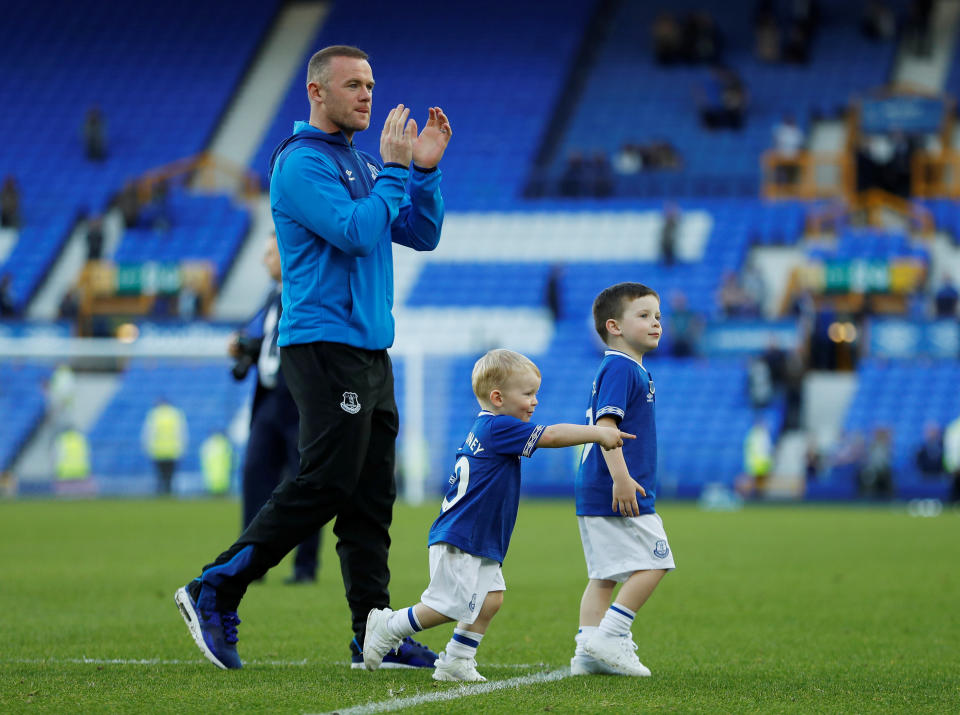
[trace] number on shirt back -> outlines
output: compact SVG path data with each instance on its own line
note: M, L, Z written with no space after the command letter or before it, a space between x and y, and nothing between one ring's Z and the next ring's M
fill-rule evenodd
M466 456L462 456L455 464L454 473L452 476L459 480L457 487L457 491L453 498L449 500L445 497L442 503L442 512L445 512L457 503L464 495L469 483L469 462Z

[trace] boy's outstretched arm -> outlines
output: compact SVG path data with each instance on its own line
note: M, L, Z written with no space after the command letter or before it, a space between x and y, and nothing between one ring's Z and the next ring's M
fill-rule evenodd
M537 444L538 447L557 448L592 443L598 443L606 450L615 449L623 445L623 439L635 439L635 435L622 432L615 425L578 425L562 423L551 425L546 427Z
M646 496L645 489L630 476L621 448L617 448L603 452L603 457L613 479L612 492L612 511L618 511L625 516L639 516L639 507L636 494L638 490L642 495ZM609 429L617 429L616 420L608 415L598 419L597 426Z

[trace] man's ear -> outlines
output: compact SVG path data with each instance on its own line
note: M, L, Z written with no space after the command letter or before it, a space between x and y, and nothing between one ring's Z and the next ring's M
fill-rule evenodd
M319 103L323 101L323 86L317 82L310 82L307 84L308 96L309 100L313 103L314 102Z

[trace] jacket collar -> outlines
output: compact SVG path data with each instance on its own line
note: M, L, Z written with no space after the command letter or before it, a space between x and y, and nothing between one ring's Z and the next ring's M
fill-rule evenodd
M324 132L314 127L305 121L296 121L294 127L294 134L306 133L332 144L348 147L353 143L348 141L342 131L331 133Z

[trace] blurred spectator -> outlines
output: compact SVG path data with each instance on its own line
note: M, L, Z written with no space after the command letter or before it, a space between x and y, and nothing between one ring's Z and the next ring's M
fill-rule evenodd
M752 356L749 361L747 369L747 383L748 395L751 405L755 408L763 408L769 405L773 398L773 382L769 366L761 356Z
M722 50L722 39L720 31L714 19L710 13L705 11L697 11L689 14L684 21L682 30L683 38L683 47L689 61L696 64L714 64L720 61Z
M805 453L805 480L808 485L819 481L821 477L822 467L822 458L820 452L814 439L810 438L807 442Z
M102 112L98 106L92 106L86 113L83 125L83 137L86 157L93 161L103 161L107 156L106 123Z
M804 24L798 20L794 20L789 24L783 44L782 56L785 62L796 64L806 64L809 60L809 48L811 40L810 32Z
M186 419L182 411L173 405L164 397L160 397L155 406L147 414L141 433L141 441L146 452L155 465L158 482L158 494L169 495L172 490L172 482L175 475L177 464L186 449L188 436Z
M942 476L944 472L944 456L943 439L939 425L935 422L929 421L924 425L923 438L915 453L915 463L918 469L924 477L931 478Z
M177 313L181 320L189 322L194 320L198 316L200 305L200 296L193 286L191 282L185 282L182 286L177 295Z
M865 464L866 452L866 443L863 434L859 431L843 431L839 437L830 459L830 465L832 476L836 481L858 484L859 476Z
M651 31L655 58L658 64L669 65L682 61L685 57L683 45L683 31L675 16L667 12L661 12L652 23Z
M705 81L696 88L699 111L702 123L709 129L733 129L738 130L743 127L748 99L745 85L737 73L730 68L718 65L712 68Z
M90 481L91 464L89 443L85 434L72 426L68 426L56 435L54 452L55 460L56 478L55 491L59 494L77 494L91 491L93 485Z
M667 202L664 207L660 232L660 259L663 264L669 266L675 262L676 252L676 242L680 219L680 213L679 209L675 203Z
M766 283L762 274L754 259L749 259L744 267L740 279L746 301L744 307L746 314L750 317L760 317L763 312L767 295Z
M11 318L16 317L17 311L12 292L12 278L10 274L4 273L0 278L0 317L5 318Z
M631 175L643 171L680 168L683 164L682 159L674 146L669 141L657 139L645 145L634 143L625 143L613 157L612 170L619 175Z
M797 158L800 152L804 147L806 140L805 134L791 114L785 114L779 123L773 127L773 147L778 158L793 160ZM791 185L796 183L799 176L799 166L795 164L777 165L775 177L776 184Z
M172 224L172 218L170 208L170 183L168 178L161 178L154 182L151 188L150 202L140 209L140 221L150 225L156 232L165 232L169 230Z
M960 503L960 415L945 427L943 440L944 458L943 463L945 471L952 477L952 483L949 501L954 504Z
M802 429L803 409L804 382L807 370L807 366L803 347L798 347L787 355L784 376L784 390L785 404L784 429L788 431Z
M700 337L703 329L703 323L700 317L689 308L687 297L683 292L676 290L671 295L669 309L665 318L671 349L671 354L675 357L690 357L698 354Z
M568 156L565 169L561 177L559 187L561 196L568 197L577 197L582 196L588 173L586 163L582 154L575 151Z
M668 140L656 140L647 145L643 153L645 167L651 169L674 169L681 168L683 164L682 158L675 147Z
M754 52L757 59L766 63L778 63L781 58L781 44L780 29L775 14L771 11L761 11L755 20L754 29Z
M56 367L47 384L47 418L58 432L66 429L72 425L74 421L73 413L76 390L76 377L71 367L65 363L61 363Z
M58 306L58 319L65 320L76 320L79 314L79 301L76 288L74 286L65 292Z
M873 432L872 439L866 450L864 464L858 476L858 494L862 497L870 497L884 499L890 499L893 495L892 446L892 437L889 429L885 427L876 427Z
M201 466L204 484L208 493L212 495L223 495L229 491L234 458L233 446L224 432L219 430L211 433L204 441L201 446Z
M563 275L563 266L560 264L555 264L550 268L545 289L545 303L551 315L553 321L556 322L561 318L561 306L560 285Z
M908 6L907 15L904 31L904 39L909 50L914 54L921 57L929 57L932 51L931 22L933 7L933 0L911 0Z
M596 198L603 198L611 196L614 190L614 180L609 160L606 154L602 152L595 152L587 166L588 185L583 193Z
M934 298L935 316L938 318L953 318L957 316L957 308L960 301L960 294L954 285L949 275L944 275L941 285L935 294Z
M622 175L631 175L640 172L644 165L642 149L638 144L629 143L625 143L615 155L612 162L612 168L615 173Z
M888 4L882 0L867 0L861 18L860 27L862 34L871 40L884 41L893 40L897 32L895 14Z
M7 175L0 190L0 228L19 228L21 222L20 209L20 194L18 185L15 179L12 175Z
M745 475L737 489L744 496L763 496L767 488L767 483L772 469L774 456L774 447L772 435L766 419L761 416L757 416L753 425L745 436L743 447L743 454Z
M717 301L725 317L743 317L750 314L750 304L749 299L740 282L737 275L734 271L728 270L722 275Z
M86 236L87 250L87 261L93 261L100 260L102 256L104 240L102 216L93 216L88 223Z
M121 213L124 222L125 228L131 228L135 226L139 223L140 203L136 182L132 180L128 180L123 186L116 199L116 204Z

